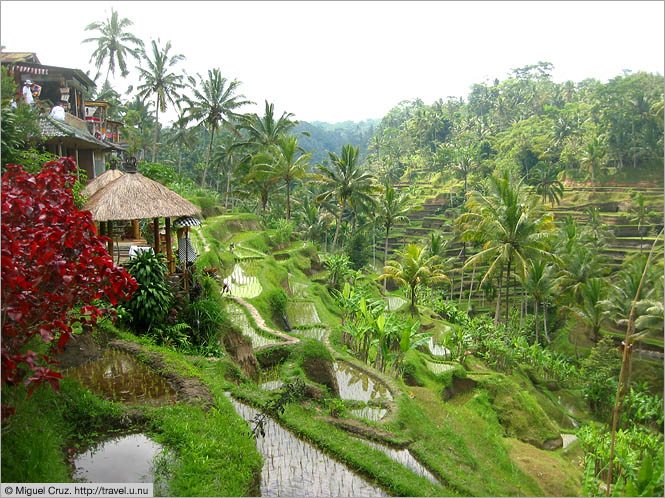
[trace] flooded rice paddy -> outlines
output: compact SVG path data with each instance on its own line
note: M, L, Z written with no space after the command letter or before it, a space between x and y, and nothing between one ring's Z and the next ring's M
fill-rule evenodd
M427 479L434 484L440 484L438 480L421 464L415 459L408 449L398 449L373 441L367 440L357 437L352 436L353 438L363 442L365 444L376 450L381 451L393 460L407 468L416 474Z
M434 338L435 337L431 337L429 343L429 348L430 352L434 355L441 356L448 356L451 352L446 348L442 346L435 343Z
M296 297L305 298L306 296L306 290L308 287L308 285L303 283L289 281L289 286L292 296Z
M268 417L265 426L265 436L256 438L257 447L264 459L260 486L261 496L388 496L379 488L374 486L342 464L329 457L312 445L300 439ZM227 394L238 414L248 422L259 412L255 409L235 400Z
M360 409L353 409L349 411L353 416L377 422L379 421L387 414L388 410L382 408L366 406Z
M392 395L385 385L375 380L359 369L349 364L341 362L334 362L334 369L341 399L364 401L376 400L382 397L392 399Z
M258 261L254 260L246 260L236 263L231 274L222 281L229 287L231 296L246 298L254 298L261 294L262 290L262 286L259 281L257 276L260 269L260 265Z
M233 301L228 300L226 304L226 310L229 316L230 321L241 330L244 335L251 339L253 347L256 348L280 342L277 338L265 336L257 332L249 321L243 307Z
M163 378L144 365L138 362L130 355L115 349L110 348L105 350L100 358L67 370L64 375L75 379L83 385L103 398L118 402L158 405L176 403L176 392Z
M566 448L576 440L577 440L577 436L573 434L563 434L562 432L561 437L563 441L563 448Z
M455 368L455 366L453 365L441 363L436 363L425 360L428 369L432 372L436 374L439 374L449 370L451 370Z
M277 365L277 366L264 370L260 373L259 384L261 389L270 391L278 389L282 387L284 383L281 379L281 365Z
M306 325L315 325L321 323L317 310L313 302L287 302L287 316L290 324L294 327Z
M299 335L308 338L318 339L316 340L322 341L327 331L327 329L323 327L312 327L314 328L298 329L294 329L291 333Z
M389 311L393 311L397 310L403 306L404 304L408 302L406 299L400 297L394 296L387 296L386 298L387 304L387 308Z
M142 434L132 434L109 439L98 444L77 456L74 460L75 470L73 478L95 483L154 483L154 476L153 463L154 457L162 452L162 447Z

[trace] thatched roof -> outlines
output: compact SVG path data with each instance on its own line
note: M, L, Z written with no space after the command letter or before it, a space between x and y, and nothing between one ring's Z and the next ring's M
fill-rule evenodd
M96 192L124 174L123 172L117 169L112 169L106 171L97 177L91 180L86 186L82 192L89 198L96 193Z
M88 201L82 209L92 211L93 220L99 221L144 219L168 217L191 216L201 216L199 208L179 195L160 184L138 173L125 173L96 192Z

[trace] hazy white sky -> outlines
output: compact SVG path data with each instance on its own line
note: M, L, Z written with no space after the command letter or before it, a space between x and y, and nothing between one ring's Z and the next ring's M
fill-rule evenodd
M242 81L241 92L260 105L241 109L262 113L264 99L274 103L278 114L285 110L295 113L297 119L334 122L382 117L399 101L420 97L427 104L446 96L466 97L472 84L505 77L511 69L542 61L554 63L554 81L580 81L591 76L605 82L625 69L664 73L664 3L659 1L639 2L600 1L586 2L412 2L384 1L354 2L162 1L156 2L122 1L30 2L2 0L1 7L1 42L6 51L35 51L43 64L94 70L88 60L95 44L82 44L82 39L96 35L83 30L88 23L106 19L112 7L133 21L132 32L148 44L151 39L172 40L173 51L187 56L182 66L189 74L204 73L210 68L219 67L225 77ZM124 92L130 83L136 84L136 70L125 79L112 80L117 90Z

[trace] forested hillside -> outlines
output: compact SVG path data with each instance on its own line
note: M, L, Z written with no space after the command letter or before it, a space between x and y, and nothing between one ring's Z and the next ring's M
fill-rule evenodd
M367 149L369 141L374 134L376 126L381 120L375 119L363 121L358 123L350 121L334 124L317 121L311 122L302 122L294 127L294 133L307 132L310 136L303 135L300 140L300 145L308 152L312 152L311 160L313 164L319 163L328 158L327 151L339 153L343 145L348 144L359 147L360 159L364 160L367 154Z

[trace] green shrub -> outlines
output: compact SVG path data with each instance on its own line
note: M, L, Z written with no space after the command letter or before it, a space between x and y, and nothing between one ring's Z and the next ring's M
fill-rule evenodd
M152 251L144 251L135 256L125 265L129 273L136 279L138 287L130 300L126 302L125 307L129 313L131 323L134 328L141 328L145 327L149 330L155 326L162 326L173 303L173 294L165 279L167 268L164 262L166 257L162 254L155 255Z
M287 299L286 295L282 289L271 289L267 294L267 300L271 311L274 316L282 317L286 311Z
M184 320L191 328L191 340L192 344L200 346L218 343L222 335L223 326L229 322L225 312L218 298L212 297L202 297L189 303L183 312Z

